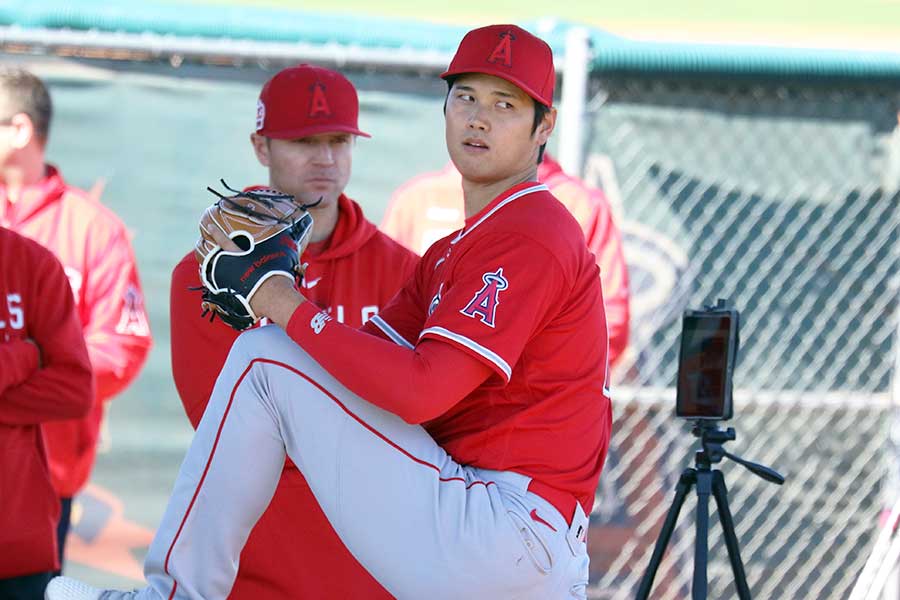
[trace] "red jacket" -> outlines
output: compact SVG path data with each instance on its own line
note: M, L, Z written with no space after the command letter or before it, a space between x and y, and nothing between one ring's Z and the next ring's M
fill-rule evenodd
M0 549L0 579L54 570L59 568L56 541L56 524L59 517L59 499L51 484L41 426L53 420L77 418L88 413L93 400L92 379L89 360L70 287L61 265L50 252L36 243L0 227Z
M0 224L36 241L53 252L63 265L72 288L94 374L96 400L89 414L81 419L59 421L45 425L44 430L54 487L60 496L69 497L78 492L88 480L93 465L105 401L125 389L142 367L151 346L151 338L135 261L128 233L123 223L107 208L81 190L68 186L56 168L48 164L46 177L39 183L24 190L20 198L14 200L9 197L5 186L0 185Z
M610 362L615 363L627 347L629 330L629 286L627 269L620 236L613 220L610 206L601 190L589 186L582 181L565 173L560 166L549 154L545 154L537 174L538 180L547 184L552 194L563 203L582 228L588 247L595 255L600 271L607 320ZM463 199L460 175L451 162L441 171L417 176L398 188L392 197L381 225L382 230L396 240L423 255L431 244L463 226Z
M301 474L288 460L274 497L250 536L242 554L238 576L230 597L258 600L284 598L390 598L386 591L359 565L333 531ZM358 327L378 312L410 276L418 260L417 256L376 229L363 215L360 206L345 196L339 198L340 216L334 232L328 241L310 246L301 259L308 264L302 291L307 298L349 326ZM189 419L194 427L199 423L219 372L238 333L219 321L211 323L200 316L200 293L187 288L200 286L197 263L191 250L175 268L172 277L170 313L172 364L175 383Z

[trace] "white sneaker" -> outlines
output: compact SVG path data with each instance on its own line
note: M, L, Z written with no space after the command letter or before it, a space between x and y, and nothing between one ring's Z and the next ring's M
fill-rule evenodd
M136 591L124 592L96 588L78 580L63 575L52 579L45 589L44 596L45 600L135 600L138 595Z

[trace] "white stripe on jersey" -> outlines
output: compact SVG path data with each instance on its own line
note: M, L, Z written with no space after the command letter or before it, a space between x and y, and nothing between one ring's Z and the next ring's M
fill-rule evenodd
M392 327L379 316L375 315L369 320L395 343L410 349L414 349L414 346L404 338Z
M448 330L442 327L430 327L420 332L419 339L429 333L450 339L474 351L496 365L505 375L508 382L511 377L511 369L507 362L497 354L485 347L480 345L466 337Z
M522 190L513 194L501 202L469 228L462 230L450 243L455 244L496 212L509 203L525 195L540 191L549 191L548 186L544 184L538 184Z

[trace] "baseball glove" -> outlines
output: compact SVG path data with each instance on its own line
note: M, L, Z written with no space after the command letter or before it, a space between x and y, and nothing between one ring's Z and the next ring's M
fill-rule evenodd
M263 282L272 277L281 276L290 278L293 283L303 276L298 257L312 229L313 220L307 209L315 205L300 205L294 202L294 197L271 189L260 188L240 192L231 188L221 179L222 186L235 194L227 197L210 187L209 191L219 199L204 212L200 224L200 238L195 247L195 256L198 260L201 283L203 316L210 313L211 321L217 315L226 323L237 330L247 329L260 319L252 310L250 301ZM212 234L213 229L218 229L232 240L239 250L225 250L218 244Z

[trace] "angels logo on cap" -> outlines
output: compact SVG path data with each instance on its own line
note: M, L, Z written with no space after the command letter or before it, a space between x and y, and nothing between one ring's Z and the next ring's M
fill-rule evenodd
M502 78L519 87L536 101L547 106L552 106L555 78L552 50L546 42L515 25L493 25L469 31L462 40L446 72L440 75L444 79L468 73L482 73Z
M276 139L296 139L328 133L347 133L358 136L371 137L358 128L359 101L356 90L351 82L341 74L333 70L306 64L302 64L284 69L274 75L262 88L257 107L257 134Z
M309 117L314 118L324 116L330 116L331 112L325 92L326 88L324 84L318 82L309 87L312 94L310 102Z
M511 42L517 38L513 33L507 31L500 34L500 40L489 56L486 62L493 63L500 63L507 67L512 67L512 51Z

